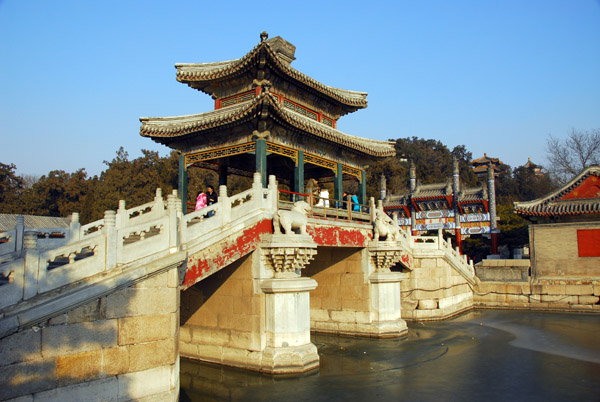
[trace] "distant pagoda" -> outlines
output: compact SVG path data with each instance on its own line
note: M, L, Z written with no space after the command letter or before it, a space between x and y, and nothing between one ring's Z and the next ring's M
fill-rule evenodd
M485 152L483 157L471 161L471 165L476 176L480 179L486 179L488 172L488 166L491 165L494 170L494 174L496 177L499 173L503 164L498 158L490 157Z
M340 117L367 106L366 93L340 89L325 85L291 67L296 47L279 36L268 40L267 32L260 34L260 43L242 58L229 61L195 64L176 64L178 81L209 95L215 100L215 110L193 115L156 118L141 117L141 135L179 151L180 155L179 189L184 205L187 197L187 170L193 167L212 169L219 173L219 184L226 184L227 176L233 174L246 175L260 171L265 187L268 175L274 175L294 192L303 193L305 178L328 178L334 182L334 199L341 199L344 180L357 180L359 189L359 202L366 203L365 169L374 159L392 156L396 153L392 143L362 138L337 131L337 121Z

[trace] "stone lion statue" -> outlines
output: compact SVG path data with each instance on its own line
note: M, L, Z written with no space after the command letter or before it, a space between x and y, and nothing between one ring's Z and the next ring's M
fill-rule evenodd
M311 209L310 205L304 201L296 201L290 211L280 210L275 213L273 222L274 226L274 234L281 234L281 229L282 227L285 234L290 234L295 233L294 230L299 228L300 234L306 234L307 214Z
M396 241L400 239L400 229L388 215L384 211L380 210L376 210L376 216L374 224L374 240L377 241L382 237L387 241Z

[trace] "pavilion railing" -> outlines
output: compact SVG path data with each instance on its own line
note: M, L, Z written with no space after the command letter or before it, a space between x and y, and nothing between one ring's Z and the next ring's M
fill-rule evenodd
M373 222L371 214L372 206L363 204L353 203L349 201L339 200L317 196L309 193L300 193L279 189L278 192L279 196L278 203L279 207L283 209L290 209L295 201L305 201L312 207L308 217L319 219L328 219L350 221L369 223ZM286 195L286 200L283 199L282 195Z

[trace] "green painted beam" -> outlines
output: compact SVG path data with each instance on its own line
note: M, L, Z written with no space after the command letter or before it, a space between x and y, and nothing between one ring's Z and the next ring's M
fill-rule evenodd
M299 193L304 193L304 155L303 151L298 150L298 159L294 171L294 187L293 191ZM297 200L296 195L292 199Z
M334 199L337 201L342 200L343 186L343 177L342 164L338 162L337 165L337 171L335 176L334 185Z
M359 184L359 193L358 195L360 204L367 204L366 189L366 173L363 169L361 172L362 181Z
M187 214L187 190L188 184L187 169L185 165L185 156L180 154L179 159L179 165L178 188L178 193L181 198L182 206L182 210L183 214Z
M265 139L256 139L256 150L255 154L256 160L256 171L260 173L262 180L263 188L267 188L267 157L266 146L267 144Z

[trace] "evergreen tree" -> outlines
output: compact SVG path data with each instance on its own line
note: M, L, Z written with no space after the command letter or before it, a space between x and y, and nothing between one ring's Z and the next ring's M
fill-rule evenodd
M26 214L61 217L65 217L74 212L80 211L90 193L90 182L87 178L87 174L83 168L74 173L70 174L60 170L52 171L38 179L31 188L26 190L23 195L21 202L21 207L18 213Z
M396 156L375 162L367 169L367 194L378 199L380 195L379 186L381 173L386 177L388 194L396 194L407 190L409 185L409 165L411 160L415 165L417 180L423 184L446 182L453 174L453 166L452 157L456 157L459 163L461 186L472 186L476 183L477 179L470 165L472 154L466 150L464 145L457 146L451 151L439 141L431 139L420 139L416 137L397 139L395 144Z
M5 213L17 213L19 206L19 198L22 194L24 189L24 183L22 178L16 175L16 166L13 164L8 165L0 162L0 212Z

